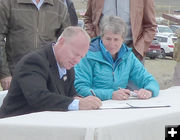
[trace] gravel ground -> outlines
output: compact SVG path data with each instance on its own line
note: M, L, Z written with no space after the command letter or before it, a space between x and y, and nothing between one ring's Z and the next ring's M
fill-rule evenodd
M149 72L155 77L158 82L160 86L160 89L165 89L172 86L173 84L173 79L172 81L173 77L174 69L176 62L170 58L167 57L166 59L157 59L151 60L148 58L146 58L145 62L145 66L148 71ZM2 90L1 87L0 85L0 90Z
M174 68L176 64L176 60L175 62L172 58L167 57L166 59L159 59L151 60L147 58L145 61L145 67L147 68L148 72L150 72L156 79L159 83L160 87L160 89L165 89L169 87L173 86L173 78Z

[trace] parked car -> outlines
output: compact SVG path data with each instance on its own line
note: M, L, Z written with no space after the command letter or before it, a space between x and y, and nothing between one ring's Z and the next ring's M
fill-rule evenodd
M156 35L155 38L159 41L161 49L161 54L157 57L161 58L165 58L167 56L173 57L174 45L174 43L177 39L178 38L172 35L167 35L169 36L163 35Z
M170 25L171 30L175 33L176 33L176 30L179 29L180 29L180 25Z
M161 49L160 44L156 38L155 37L150 46L150 48L149 46L147 53L146 51L146 56L150 58L150 59L154 59L158 57L161 53Z
M174 35L173 31L167 26L165 25L157 25L157 33L155 34L160 35L168 35L166 36L170 35Z

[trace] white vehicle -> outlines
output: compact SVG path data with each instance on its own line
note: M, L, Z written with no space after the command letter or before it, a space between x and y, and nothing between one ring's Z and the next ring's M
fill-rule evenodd
M171 30L175 33L177 33L177 30L180 29L180 25L170 25Z
M159 58L166 58L164 57L169 56L173 57L174 45L174 43L177 39L178 38L172 35L167 35L169 36L163 35L156 35L155 38L159 41L161 48L161 55L160 53Z
M166 36L170 35L174 35L173 31L167 26L165 25L157 25L157 33L155 34L160 35L168 35Z

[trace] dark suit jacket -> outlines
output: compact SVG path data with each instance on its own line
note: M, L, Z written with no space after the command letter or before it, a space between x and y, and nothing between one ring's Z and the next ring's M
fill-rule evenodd
M78 24L78 19L75 8L74 9L74 5L72 1L70 0L66 0L68 11L71 23L72 26L77 26Z
M25 114L33 112L46 111L64 111L68 110L69 105L74 99L70 97L76 96L76 92L74 88L74 69L67 70L67 80L60 79L59 76L57 65L54 54L52 49L52 45L42 48L41 49L27 55L20 60L17 65L15 71L9 91L3 102L3 104L0 109L0 118L19 115Z

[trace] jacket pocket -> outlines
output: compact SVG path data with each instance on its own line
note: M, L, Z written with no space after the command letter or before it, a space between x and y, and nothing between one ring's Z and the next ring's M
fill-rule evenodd
M56 32L56 31L60 30L61 26L61 21L62 23L61 19L62 19L61 15L58 15L58 13L52 11L48 11L44 14L47 16L44 16L43 23L44 25L45 23L45 28L44 35L47 36L51 36L49 37L55 36Z
M29 9L14 9L12 10L11 19L11 27L13 27L15 31L16 30L22 30L31 29L29 28L33 29L33 28L37 23L37 21L36 23L37 19L35 19L34 12L36 12Z

